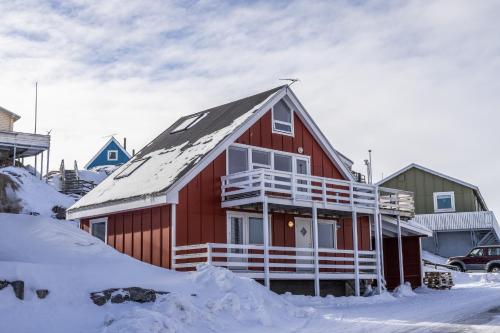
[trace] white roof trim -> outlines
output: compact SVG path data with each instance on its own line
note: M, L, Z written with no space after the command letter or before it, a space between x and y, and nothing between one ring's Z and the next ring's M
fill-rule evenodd
M430 237L432 237L433 233L432 230L421 224L414 221L414 220L411 220L407 221L401 221L400 225L402 230L403 229L407 230L415 234ZM383 215L382 214L382 218L383 222L385 222L397 227L397 219Z
M117 140L112 136L107 142L91 159L84 167L86 170L88 166L94 162L97 157L103 152L108 145L112 142L116 143L120 150L126 154L129 159L131 158L131 156Z
M404 168L384 178L375 184L377 185L381 185L407 171L412 168L416 168L434 175L448 180L459 184L477 191L478 195L486 210L488 209L483 197L478 187L474 185L452 177L446 175L428 168L427 168L415 163L412 163Z

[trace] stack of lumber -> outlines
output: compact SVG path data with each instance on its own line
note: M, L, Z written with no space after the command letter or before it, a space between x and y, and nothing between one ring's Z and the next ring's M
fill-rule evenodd
M427 287L434 289L450 289L454 285L453 282L452 276L450 272L441 272L435 271L437 272L425 272L424 283Z

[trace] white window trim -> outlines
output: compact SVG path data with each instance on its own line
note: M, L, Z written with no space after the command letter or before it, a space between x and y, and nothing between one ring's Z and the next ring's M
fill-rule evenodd
M438 213L441 212L455 212L455 196L453 191L448 191L450 192L434 192L433 195L434 208L434 212ZM451 203L452 207L448 209L449 208L443 209L438 209L437 199L439 195L450 195L451 197Z
M118 150L108 150L107 153L107 160L110 161L118 161ZM116 158L115 159L111 159L110 157L110 153L114 153L113 152L116 154Z
M272 115L272 132L276 134L291 136L293 137L294 135L294 107L288 102L287 102L284 98L279 101L283 101L289 108L291 112L291 121L290 123L277 120L274 119L274 104L271 111ZM289 132L281 130L275 128L275 122L291 126L291 132Z
M254 213L234 211L227 211L226 225L227 235L227 244L231 244L231 218L235 217L239 217L243 219L243 245L249 245L249 237L248 233L249 227L249 218L252 217L259 218L263 219L263 214L259 213ZM269 224L269 246L273 245L272 244L272 216L270 213L268 218ZM263 245L262 243L258 245Z
M108 218L106 217L102 218L92 219L89 221L90 229L90 234L94 237L92 233L92 228L94 223L105 223L105 239L104 243L107 244L108 236Z
M295 174L297 173L296 159L304 159L307 161L308 175L311 175L311 160L310 156L306 155L292 153L276 150L243 144L237 143L232 143L226 150L226 174L228 174L229 166L229 149L232 147L244 148L247 149L247 161L248 159L247 171L253 170L252 167L254 165L252 161L252 149L257 150L268 152L272 155L270 157L271 159L271 170L274 170L274 154L286 155L292 157L292 173ZM260 164L256 164L257 166L261 166Z

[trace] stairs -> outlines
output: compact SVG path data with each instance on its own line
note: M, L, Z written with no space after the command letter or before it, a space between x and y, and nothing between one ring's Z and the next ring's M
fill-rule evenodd
M77 162L75 160L73 169L65 169L64 160L62 160L60 168L61 186L60 192L69 195L83 196L96 186L93 182L89 182L79 178Z

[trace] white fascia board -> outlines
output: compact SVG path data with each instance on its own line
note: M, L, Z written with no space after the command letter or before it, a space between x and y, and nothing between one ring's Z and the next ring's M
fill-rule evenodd
M104 206L85 209L85 207L80 209L72 210L67 210L67 219L76 219L97 217L112 214L145 208L149 208L153 206L157 206L161 205L168 204L167 196L163 195L151 197L126 202L121 202Z
M354 181L354 178L350 171L348 170L340 157L329 141L309 114L296 96L293 92L290 87L286 87L288 96L297 108L299 112L299 116L309 130L320 144L323 149L328 152L332 161L338 166L340 170L347 179L348 180Z
M216 158L228 148L233 143L247 130L259 120L265 113L271 109L273 105L286 95L286 89L283 87L262 104L260 108L242 124L230 135L217 145L194 167L178 180L174 184L171 188L167 190L167 196L172 192L177 193L193 179L197 175L203 170Z

